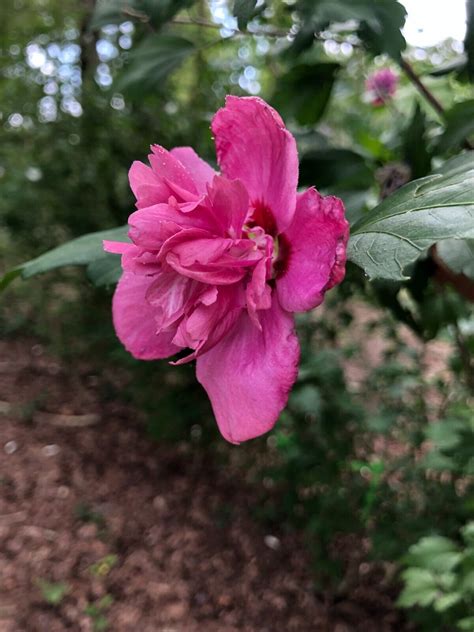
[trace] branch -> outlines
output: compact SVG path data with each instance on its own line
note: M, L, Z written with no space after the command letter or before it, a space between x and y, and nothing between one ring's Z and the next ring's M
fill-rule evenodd
M419 90L440 116L444 118L445 110L443 106L427 87L423 84L421 80L414 70L410 63L402 57L399 63L401 67L408 77L417 88Z
M198 18L190 18L176 17L171 20L171 24L191 26L201 26L206 28L219 29L217 30L224 29L231 31L233 35L245 35L254 36L256 35L272 37L287 37L289 33L289 30L279 29L256 29L251 31L247 30L240 30L236 28L234 29L225 26L225 25L212 22Z
M421 80L409 62L402 57L401 58L399 64L400 66L408 77L420 92L432 106L441 117L445 121L445 108L441 103L426 86ZM474 149L474 147L467 138L463 142L463 148L470 150Z

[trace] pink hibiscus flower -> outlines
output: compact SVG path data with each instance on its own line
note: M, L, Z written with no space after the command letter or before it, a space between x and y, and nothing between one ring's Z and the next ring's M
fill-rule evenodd
M121 254L123 271L113 299L113 318L117 336L135 358L149 360L169 357L186 348L191 352L175 364L196 359L197 378L209 395L221 434L233 444L259 436L272 428L285 404L298 372L299 346L294 330L294 313L309 310L322 303L325 292L344 278L348 229L342 202L336 197L323 197L313 188L297 194L298 166L296 144L277 112L258 97L228 97L224 108L217 112L212 122L221 174L217 173L189 147L179 147L168 151L154 144L149 166L135 161L130 170L130 185L137 199L137 210L129 218L131 243L104 242L106 251Z
M371 74L367 79L366 83L366 87L373 105L379 106L384 104L393 97L396 92L398 81L398 77L390 68L385 68Z

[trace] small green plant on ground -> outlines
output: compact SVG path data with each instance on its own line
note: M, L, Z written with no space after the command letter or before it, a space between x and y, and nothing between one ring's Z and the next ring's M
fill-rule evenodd
M441 625L449 629L455 628L463 632L474 632L474 522L470 522L461 529L462 542L458 542L440 535L427 536L412 545L404 559L405 570L401 573L405 585L398 599L398 605L404 608L416 608L415 616L424 630L439 629Z
M87 605L84 611L85 614L91 618L93 625L94 632L103 632L109 628L109 624L106 613L113 603L113 598L110 594L106 594L105 596L93 603Z
M96 577L103 578L107 576L118 561L118 556L114 554L109 554L102 558L97 562L93 564L90 568L90 572Z
M36 582L43 598L49 605L58 606L66 595L67 595L70 589L68 585L64 582L51 582L40 578Z

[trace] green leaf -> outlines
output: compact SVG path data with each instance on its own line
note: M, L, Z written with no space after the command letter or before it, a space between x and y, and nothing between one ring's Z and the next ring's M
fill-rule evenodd
M105 256L90 263L87 268L87 274L93 285L97 287L113 285L117 283L122 273L121 258L114 255L108 254Z
M467 101L455 104L445 115L446 127L444 132L441 136L438 143L438 151L443 152L460 147L464 142L474 135L474 99Z
M277 80L278 87L273 99L275 107L287 117L294 116L301 125L315 125L323 115L328 104L331 94L336 75L341 66L337 63L317 63L315 64L302 64L295 66ZM291 94L291 100L287 97Z
M129 62L117 79L116 89L132 97L141 97L148 93L152 93L162 90L165 82L169 75L177 69L196 49L194 44L188 40L178 36L154 34L148 36L130 53Z
M355 19L359 24L358 33L368 48L376 54L387 53L397 60L406 45L401 30L405 23L406 9L396 0L300 0L295 7L301 12L304 24L310 24L313 32L322 30L332 23L345 23Z
M466 69L467 65L467 57L465 54L461 54L458 58L436 67L436 68L428 73L431 76L436 77L440 77L455 72L459 75L463 75Z
M433 603L438 593L438 589L435 578L431 572L425 569L417 568L409 568L402 573L402 575L405 585L397 601L397 605L406 608L412 607L416 605L427 606Z
M446 239L474 239L474 152L467 152L446 162L437 174L413 181L401 188L363 216L353 227L348 248L348 258L363 269L370 278L381 278L395 280L407 279L406 269L428 248L434 243Z
M421 467L424 469L430 469L435 470L440 472L445 471L456 471L457 466L455 460L451 457L446 456L442 453L433 451L428 453L424 456L420 462Z
M119 24L125 21L133 21L151 24L154 28L158 28L173 17L177 13L181 10L192 5L195 0L98 0L93 13L89 26L90 29L94 30L110 24Z
M2 291L16 278L21 275L21 267L17 267L7 272L1 277L0 278L0 291Z
M118 24L128 20L138 20L144 22L149 21L149 17L144 7L144 3L139 0L98 0L95 6L88 28L94 30L110 24Z
M290 401L290 405L296 412L304 414L308 413L315 414L319 414L321 407L321 396L318 388L311 384L305 384L292 393Z
M474 616L469 616L471 617L466 617L462 619L457 622L457 628L463 632L474 632Z
M449 239L440 242L437 246L437 253L440 259L454 272L458 274L463 274L474 281L474 239L464 240L457 240Z
M404 158L407 163L410 167L412 179L420 178L425 176L431 172L431 153L427 150L426 127L426 117L418 102L417 103L411 120L404 132L403 144Z
M451 450L457 447L462 440L461 435L461 431L463 426L462 422L456 424L456 420L449 419L445 421L440 421L428 425L425 431L425 437L439 449L444 450Z
M474 521L470 521L472 522L468 522L461 530L461 533L466 545L473 547L474 547Z
M4 289L13 279L20 275L25 279L61 267L72 265L90 265L101 260L104 267L103 260L107 259L110 263L106 274L103 266L101 272L97 264L92 269L91 276L94 280L94 274L99 280L100 285L113 278L111 270L113 260L116 271L116 262L120 259L115 255L108 255L104 253L102 240L128 241L127 235L128 225L117 228L88 234L68 242L6 273L0 280L0 289Z
M42 579L38 579L37 584L41 592L43 599L49 604L54 606L59 605L63 598L68 593L70 589L67 584L62 582L56 583L50 582Z
M233 15L237 18L238 26L239 30L245 30L249 21L255 16L256 10L257 0L235 0L233 7Z
M410 547L409 552L405 559L408 565L426 569L438 573L448 573L462 560L462 556L454 542L447 538L442 536L431 536L423 538L418 542Z
M457 603L462 600L462 595L457 592L452 592L454 593L449 593L435 600L434 607L435 611L439 612L443 612L447 610L453 606Z

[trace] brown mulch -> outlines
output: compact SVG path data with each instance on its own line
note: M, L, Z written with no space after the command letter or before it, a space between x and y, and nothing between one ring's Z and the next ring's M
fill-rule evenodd
M300 534L269 533L251 515L256 494L239 479L239 471L218 468L213 460L185 445L157 445L148 438L136 413L120 403L100 401L99 376L81 366L72 374L33 340L0 340L0 632L30 632L89 631L105 629L115 632L287 632L391 632L408 630L394 608L390 589L370 579L370 575L346 597L330 603L314 591L311 561ZM48 603L47 589L41 580L65 587L58 604Z

